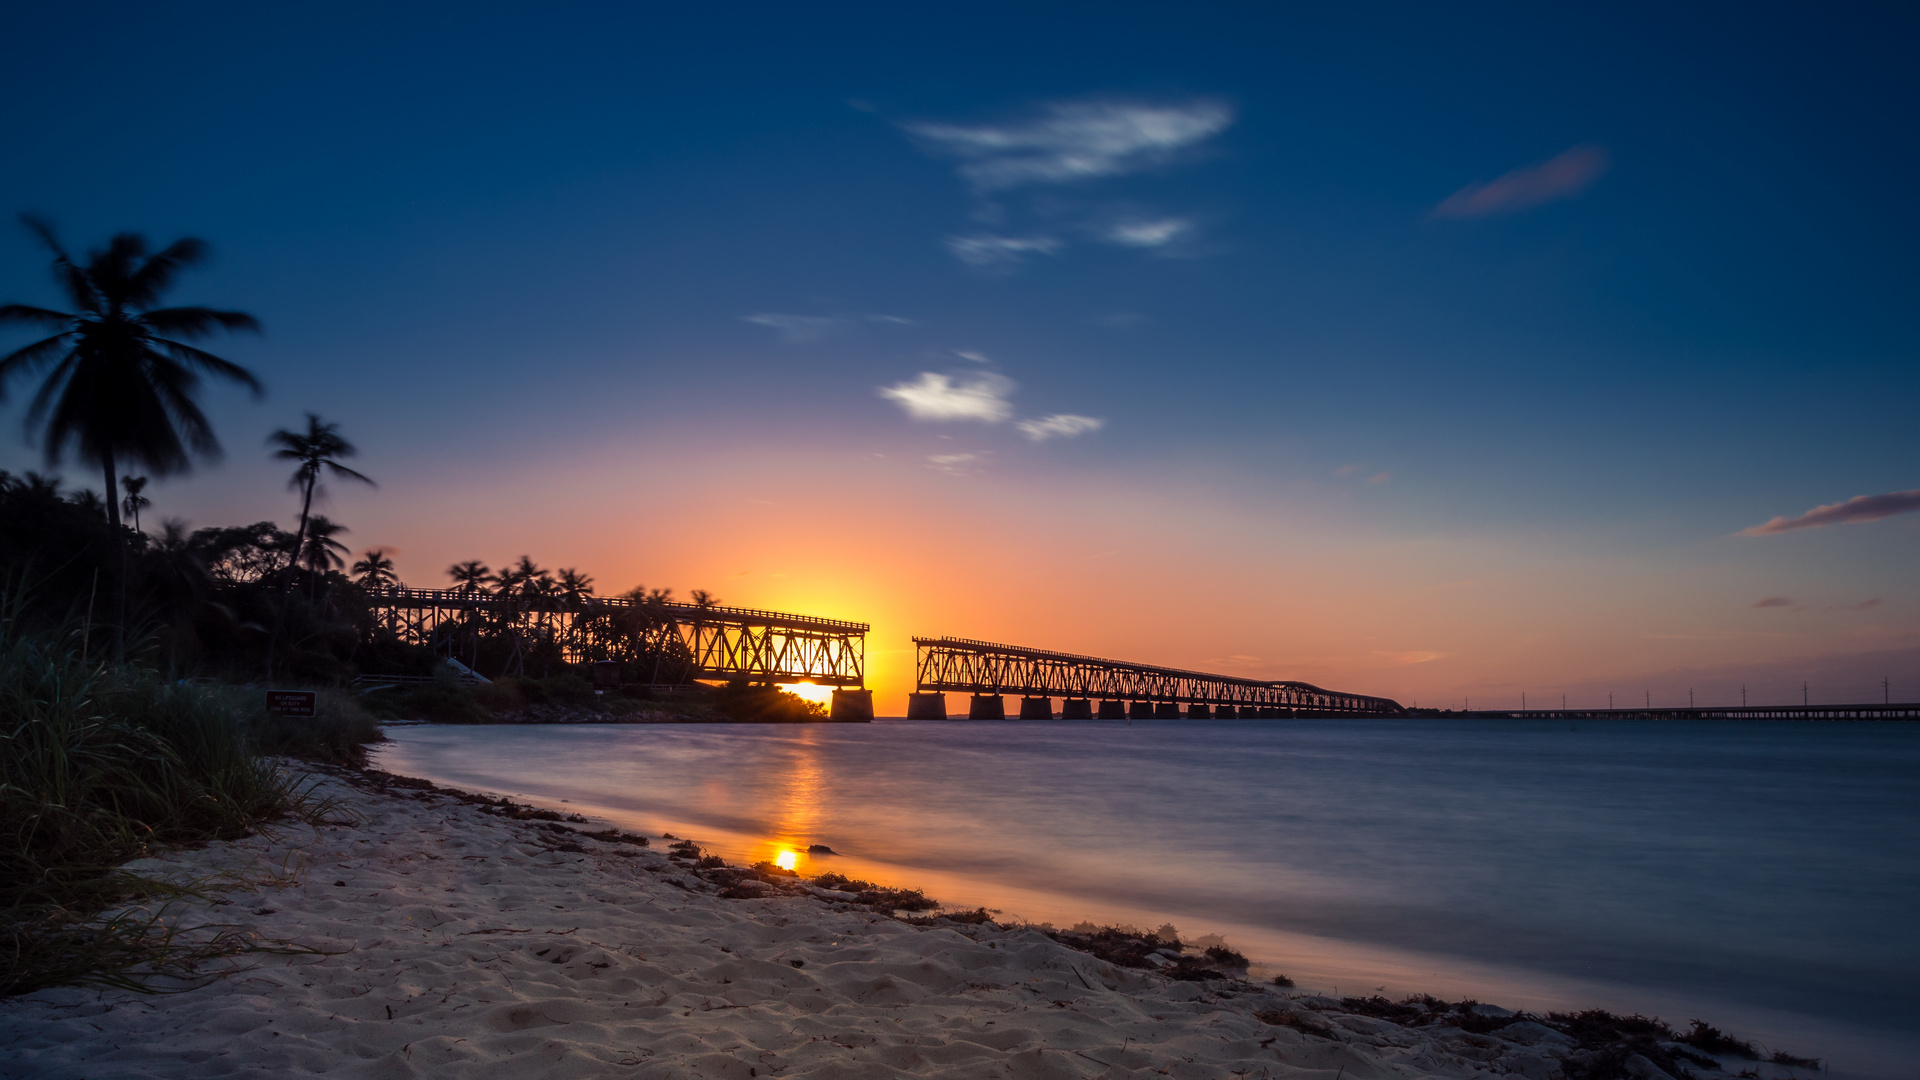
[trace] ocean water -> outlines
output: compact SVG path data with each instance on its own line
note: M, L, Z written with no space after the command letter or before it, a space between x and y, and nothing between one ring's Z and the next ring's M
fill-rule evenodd
M1033 922L1173 923L1185 937L1216 933L1256 961L1255 974L1286 973L1304 988L1397 996L1423 991L1539 1010L1595 1006L1659 1015L1678 1026L1697 1016L1767 1045L1829 1060L1833 1076L1911 1077L1920 1053L1920 725L1888 723L1701 723L1498 721L1167 721L1114 722L877 722L870 725L394 726L377 762L388 770L606 818L638 831L688 836L735 861L828 844L837 854L800 858L802 872L840 871Z

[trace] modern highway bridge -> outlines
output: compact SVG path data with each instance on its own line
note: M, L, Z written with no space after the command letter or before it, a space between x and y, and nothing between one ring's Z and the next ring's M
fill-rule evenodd
M513 635L517 642L553 641L569 663L652 657L654 682L671 684L740 678L762 683L809 682L836 687L830 713L833 719L871 719L871 693L864 688L866 624L772 611L613 597L509 594L396 587L366 590L376 620L402 640L454 657L478 625Z
M945 692L972 693L969 719L1005 719L1005 694L1022 694L1019 716L1024 720L1054 717L1053 697L1062 699L1059 715L1063 719L1305 717L1393 717L1407 714L1397 701L1338 692L1295 681L1260 681L950 637L915 638L917 693L909 695L908 718L946 719Z

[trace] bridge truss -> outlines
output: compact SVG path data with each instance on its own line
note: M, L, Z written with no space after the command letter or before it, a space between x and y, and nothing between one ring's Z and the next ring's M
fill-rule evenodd
M976 695L1020 694L1033 698L1064 698L1083 701L1183 704L1231 708L1240 716L1403 716L1406 710L1393 700L1326 690L1303 682L1251 680L951 637L916 638L916 671L919 692L969 692Z
M838 687L863 687L867 624L760 610L593 596L535 596L398 587L366 590L376 623L403 640L452 657L481 632L510 634L517 643L552 642L568 662L652 659L655 682L675 683L743 677L754 682L810 682Z

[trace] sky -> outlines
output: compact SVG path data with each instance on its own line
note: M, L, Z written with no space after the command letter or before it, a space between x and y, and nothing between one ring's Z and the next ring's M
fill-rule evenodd
M911 637L946 634L1322 686L1441 707L1684 701L1920 700L1920 379L1915 14L1901 7L1612 5L1584 13L1525 5L970 5L945 11L760 5L656 13L643 7L111 5L19 13L0 68L0 210L43 214L78 251L123 230L207 239L216 255L171 297L254 313L265 332L208 343L267 384L264 399L213 384L203 392L226 456L149 488L151 518L291 523L298 509L263 441L311 411L340 424L378 488L335 486L325 508L358 547L390 550L408 584L436 586L458 559L580 567L604 590L708 588L727 603L870 621L870 680L882 714L898 714L913 680ZM57 305L44 251L27 231L0 221L0 300ZM24 380L0 404L0 468L48 470L23 428Z

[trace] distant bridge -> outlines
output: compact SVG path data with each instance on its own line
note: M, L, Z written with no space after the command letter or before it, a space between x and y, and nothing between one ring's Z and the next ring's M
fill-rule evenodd
M837 687L833 706L836 715L865 703L865 716L871 717L870 695L864 690L865 638L869 624L762 610L594 596L502 594L402 587L366 590L376 621L401 639L453 657L481 629L508 634L523 646L550 640L569 663L651 658L653 681L669 683L740 678L763 683L809 682Z
M1451 717L1539 720L1839 720L1920 720L1920 703L1867 703L1812 706L1744 706L1677 708L1566 709L1546 710L1491 710L1477 709L1463 712L1422 708L1409 711L1410 716L1426 718Z
M970 719L1004 719L1004 693L1021 694L1021 719L1052 718L1052 698L1063 698L1060 716L1065 719L1183 717L1389 717L1405 715L1405 710L1393 700L1326 690L1303 682L1254 680L949 637L915 638L917 691L909 697L908 718L946 719L944 692L971 692Z

